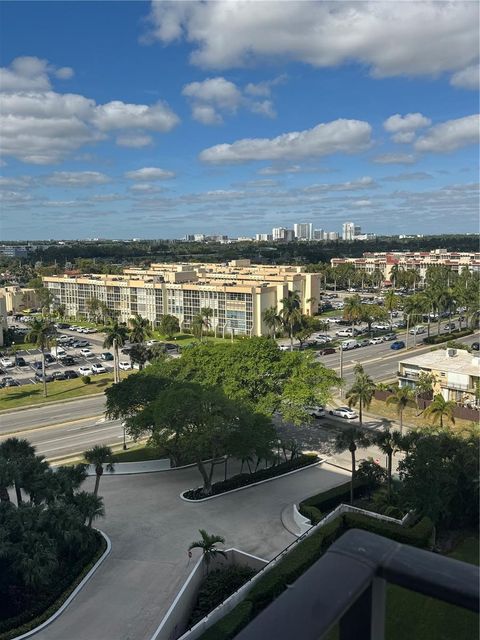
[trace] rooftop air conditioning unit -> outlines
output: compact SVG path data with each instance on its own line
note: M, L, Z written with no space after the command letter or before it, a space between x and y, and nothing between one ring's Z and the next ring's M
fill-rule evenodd
M447 356L448 358L452 358L456 357L457 353L457 350L452 348L448 348L447 351Z

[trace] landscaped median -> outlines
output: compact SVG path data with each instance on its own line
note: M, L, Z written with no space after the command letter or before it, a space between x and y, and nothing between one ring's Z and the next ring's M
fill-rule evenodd
M303 454L291 460L263 469L250 473L243 473L233 476L229 479L212 484L212 488L210 493L206 496L203 488L199 488L185 491L181 495L182 499L191 502L195 502L208 500L226 493L239 490L254 485L271 480L275 478L289 474L319 463L321 459L315 454Z

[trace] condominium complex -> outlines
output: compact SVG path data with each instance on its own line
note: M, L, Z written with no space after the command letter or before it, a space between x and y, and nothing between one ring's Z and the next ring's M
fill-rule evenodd
M342 239L345 241L354 241L355 237L361 234L361 227L354 224L354 222L345 222L342 226Z
M313 227L312 223L299 223L294 225L294 233L295 239L300 240L304 240L309 241L313 239Z
M263 313L266 308L273 307L281 310L281 301L289 292L297 291L301 297L302 312L309 316L317 312L320 295L320 275L315 273L307 273L303 267L285 266L252 265L249 260L234 260L227 264L194 263L184 264L151 264L149 269L127 268L122 275L68 275L43 277L44 284L51 292L56 302L65 306L67 316L88 317L88 300L95 298L106 304L110 309L117 313L120 321L126 321L137 313L151 321L154 326L158 325L162 315L171 314L178 318L182 330L189 330L194 317L203 308L212 308L211 326L216 335L235 334L263 336L269 332L263 321Z
M403 270L417 270L421 280L425 278L428 267L434 265L442 265L448 267L453 271L459 273L464 269L474 272L480 272L480 253L468 253L450 252L445 249L438 249L428 252L402 252L380 253L364 253L362 258L334 258L330 261L333 268L343 264L352 264L356 269L371 273L379 269L382 273L386 282L391 282L396 268Z

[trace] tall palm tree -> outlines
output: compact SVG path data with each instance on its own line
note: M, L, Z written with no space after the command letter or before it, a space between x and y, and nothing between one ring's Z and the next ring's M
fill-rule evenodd
M55 327L51 320L43 318L34 318L30 323L28 332L25 337L25 341L34 343L41 350L42 366L43 390L44 397L47 397L47 387L45 371L45 352L54 341L57 332Z
M15 490L18 506L23 502L21 491L23 480L23 475L24 469L28 462L35 458L35 447L30 444L27 439L21 439L12 437L0 443L0 459L4 460L8 467L9 484L13 484Z
M104 472L104 468L110 472L114 471L113 454L110 447L103 445L95 445L94 447L84 452L84 460L95 467L96 478L94 490L93 494L97 497L100 480ZM93 517L89 518L89 527L91 524Z
M364 309L359 295L355 293L355 295L345 298L343 311L343 315L344 319L350 321L352 324L352 332L355 322L360 320L364 312Z
M133 343L143 344L146 340L146 339L152 335L152 330L150 322L148 319L144 318L138 314L135 314L129 321L130 327L129 340Z
M207 331L207 332L211 330L212 324L211 319L213 316L213 309L208 307L205 307L200 309L200 315L202 319L202 339L203 337L203 330Z
M335 450L338 452L342 452L348 449L351 455L351 463L352 467L351 472L350 503L353 504L354 496L354 484L356 472L356 451L358 447L366 447L371 443L371 439L365 431L354 427L351 427L338 433L335 442Z
M14 471L10 462L5 458L0 456L0 502L10 502L10 497L8 489L14 485Z
M89 320L92 315L95 321L97 320L98 312L100 311L101 303L99 299L94 297L86 300L85 303L89 318Z
M400 421L400 434L403 435L403 413L409 402L413 400L413 395L411 390L407 387L403 387L397 389L394 394L388 397L385 404L392 404L396 405L397 409L397 413L399 417Z
M115 321L104 329L106 336L103 345L104 348L109 348L113 347L114 353L114 381L115 383L119 381L119 367L118 369L119 356L118 349L124 345L127 338L127 328Z
M362 371L357 374L355 381L351 388L347 391L346 396L349 407L359 405L359 421L361 428L363 425L363 410L364 408L368 409L374 396L376 386L371 377L366 374Z
M392 459L396 452L402 450L402 435L395 431L386 430L382 432L377 432L374 437L374 443L383 454L387 456L387 491L389 502L391 497L392 467Z
M452 424L455 424L454 414L454 410L456 406L455 402L451 401L446 401L441 394L437 394L430 405L425 409L424 414L427 417L431 417L433 424L437 424L438 421L441 429L443 426L443 420L445 416Z
M293 338L295 329L301 322L302 316L300 295L298 291L289 291L287 296L281 300L282 307L280 314L282 322L290 337L290 347L293 352Z
M71 498L71 502L79 512L84 524L88 519L88 526L91 527L93 520L105 516L105 510L102 497L85 491L75 493Z
M390 327L392 324L392 312L397 308L398 304L398 298L396 294L394 289L390 289L385 293L384 300L384 307L389 315L390 321Z
M276 307L272 306L264 310L262 316L265 324L273 333L273 338L276 339L276 333L278 329L282 327L282 320L280 316L277 311Z
M221 555L226 558L225 551L215 548L218 543L225 544L225 539L221 536L209 534L203 529L198 530L202 539L191 543L188 550L190 551L195 548L198 548L202 550L203 557L205 561L207 572L208 573L211 560L216 556Z

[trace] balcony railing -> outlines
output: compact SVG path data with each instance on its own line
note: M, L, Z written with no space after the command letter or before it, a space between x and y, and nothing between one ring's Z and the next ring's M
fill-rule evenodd
M479 601L479 570L476 566L395 542L389 539L363 531L353 529L344 534L316 563L236 636L236 640L254 640L270 638L277 640L320 640L338 621L339 625L339 640L383 640L385 624L386 584L391 583L478 613Z
M440 387L454 390L467 391L474 392L474 389L467 384L455 383L445 381L441 383Z

